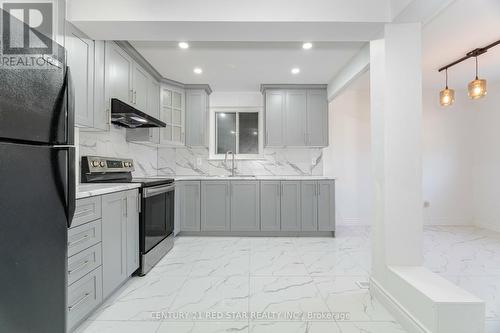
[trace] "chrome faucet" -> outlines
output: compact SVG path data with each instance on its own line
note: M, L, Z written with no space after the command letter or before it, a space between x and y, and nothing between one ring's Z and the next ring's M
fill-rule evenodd
M227 162L228 154L230 154L232 155L232 159L231 176L234 177L235 175L235 156L234 152L230 151L227 151L225 154L225 158L224 162L227 168Z

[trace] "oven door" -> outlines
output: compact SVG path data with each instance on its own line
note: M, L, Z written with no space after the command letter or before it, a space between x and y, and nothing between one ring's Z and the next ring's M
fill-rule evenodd
M175 184L143 188L142 199L141 226L141 235L140 237L141 253L144 254L148 252L173 232L174 226L174 204Z

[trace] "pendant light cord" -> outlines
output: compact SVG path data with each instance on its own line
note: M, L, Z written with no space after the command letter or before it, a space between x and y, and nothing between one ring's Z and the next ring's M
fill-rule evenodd
M448 89L448 71L447 70L449 69L446 69L445 73L446 87L445 89Z
M476 78L474 79L478 80L478 59L476 55L475 59L476 73Z

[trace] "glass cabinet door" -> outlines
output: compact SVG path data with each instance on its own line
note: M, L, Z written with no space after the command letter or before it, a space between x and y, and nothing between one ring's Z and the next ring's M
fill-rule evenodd
M162 143L175 145L182 144L184 140L184 109L183 96L182 92L176 91L163 86L162 91L162 99L161 120L166 123L166 127L160 130L161 132L161 139Z

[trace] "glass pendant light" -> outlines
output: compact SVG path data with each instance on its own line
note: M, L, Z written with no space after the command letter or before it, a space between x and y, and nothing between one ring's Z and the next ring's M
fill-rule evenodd
M486 81L486 80L478 78L478 65L477 56L475 57L476 65L476 75L475 79L468 84L468 96L472 99L478 99L483 97L487 94Z
M445 89L441 90L440 93L440 105L443 106L448 106L452 105L455 99L455 92L453 89L449 89L448 86L448 79L447 68L445 72L446 74L446 85Z

